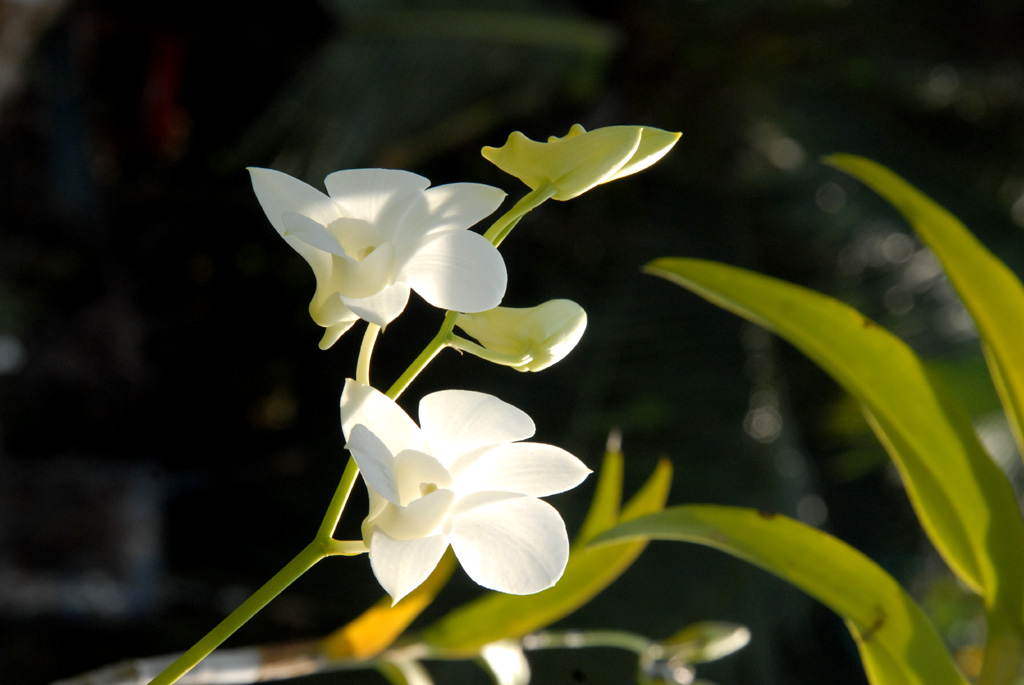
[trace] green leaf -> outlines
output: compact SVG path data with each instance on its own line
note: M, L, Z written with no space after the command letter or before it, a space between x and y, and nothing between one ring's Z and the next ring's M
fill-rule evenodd
M646 270L683 286L711 301L777 333L814 360L860 403L867 419L899 469L909 497L927 534L952 570L970 587L994 602L997 595L1020 593L1019 580L1024 577L1024 526L1010 484L979 443L968 416L905 343L848 306L822 294L738 268L697 260L664 258L649 264ZM1007 598L1019 616L1021 602Z
M844 618L858 646L870 682L874 685L964 685L968 683L957 670L938 633L917 605L893 578L867 557L845 543L823 532L788 518L743 508L706 505L674 506L622 524L595 537L594 545L640 539L679 540L710 546L752 563L790 582L820 601Z
M600 471L600 475L590 507L573 545L578 546L587 544L596 534L611 527L619 521L623 478L623 464L624 458L619 448L621 437L615 430L608 438L608 447Z
M491 593L454 610L424 630L420 637L432 650L449 655L475 654L483 645L504 639L515 639L546 626L578 609L607 587L631 565L646 546L646 542L637 540L594 549L573 545L564 575L554 587L536 594L523 596ZM584 534L596 535L599 522L616 523L661 510L664 506L671 482L671 466L667 460L661 460L647 481L623 508L621 513L613 517L608 514L617 509L622 475L622 454L610 451L606 456L594 501L582 530Z
M990 370L1018 444L1024 453L1024 322L1024 285L1005 264L994 255L953 215L887 168L871 160L851 155L840 154L827 157L825 162L859 179L893 204L942 263L946 273L974 320L981 338Z

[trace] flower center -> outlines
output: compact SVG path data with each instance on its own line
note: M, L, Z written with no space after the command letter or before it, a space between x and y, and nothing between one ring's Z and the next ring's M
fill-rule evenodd
M448 470L435 458L423 452L412 450L404 450L395 456L393 466L397 488L398 502L389 502L372 521L373 525L396 539L414 539L436 534L455 501L455 494L451 487L454 481Z
M413 502L436 492L440 489L451 489L453 482L452 474L437 460L428 454L414 450L404 450L395 456L394 470L398 487L399 505L408 506Z
M359 219L347 218L340 218L331 222L327 228L337 239L347 256L353 260L361 262L380 245L383 239L376 227L370 223Z

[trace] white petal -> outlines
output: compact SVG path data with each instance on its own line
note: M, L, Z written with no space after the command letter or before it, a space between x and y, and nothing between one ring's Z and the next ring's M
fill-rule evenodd
M400 504L406 505L414 500L425 496L424 488L429 490L450 489L453 482L452 476L441 462L434 457L426 453L414 450L404 450L395 456L394 469L397 475Z
M547 444L527 442L501 445L486 451L458 474L458 489L462 492L497 490L519 493L537 498L566 491L579 485L591 472L579 459L561 448Z
M360 319L343 303L337 292L318 287L318 296L322 290L327 294L320 302L315 298L310 306L310 316L319 325L325 327L344 324L346 329Z
M287 235L284 217L286 213L301 213L324 225L337 217L337 208L332 200L321 192L303 182L275 170L258 168L249 168L250 175L254 191L260 204L275 230L310 264L319 281L326 276L329 270L329 256L322 251L307 244L296 237Z
M336 204L324 193L309 185L284 173L270 169L250 167L249 171L255 194L271 223L279 233L284 234L283 215L287 212L296 212L309 217L325 226L340 216Z
M327 228L309 217L295 212L286 212L282 218L285 229L284 238L294 237L309 246L328 253L343 256L345 252L338 240Z
M331 223L327 228L336 238L347 255L355 259L362 259L369 250L385 242L385 238L375 225L361 219L349 218L342 218Z
M411 502L406 507L393 504L385 506L373 520L368 520L369 523L396 540L409 540L430 537L440 533L442 524L445 520L455 500L455 493L450 490L436 490Z
M374 574L382 586L392 599L393 605L421 584L432 572L448 547L448 539L442 535L410 540L397 540L378 530L374 530L369 541L369 557Z
M372 521L375 517L379 516L381 512L392 504L371 487L367 486L368 500L368 513L361 526L364 542L368 540L374 528Z
M429 394L420 401L418 413L423 438L428 447L427 451L447 465L451 465L457 457L480 447L495 445L526 439L535 433L535 424L525 412L489 394L462 390L446 390Z
M397 505L401 503L398 480L394 467L394 457L382 440L362 424L356 424L351 430L346 447L351 453L359 468L368 487L389 501Z
M384 327L400 315L407 304L410 293L409 287L404 284L398 284L385 288L376 294L363 298L352 298L341 296L344 303L355 313L363 319Z
M430 184L428 179L408 171L385 169L354 169L335 172L326 177L325 184L330 196L337 201L348 216L378 224L383 231L389 226L397 226L416 199L422 202L422 193Z
M415 254L403 265L399 266L399 278L407 283L430 304L436 307L463 312L478 312L496 307L505 293L507 278L506 268L500 254L494 246L480 235L469 231L446 231L429 237L417 247Z
M333 346L348 329L353 325L354 321L350 321L333 325L327 327L318 345L321 350L326 350Z
M344 305L337 293L332 291L318 283L317 290L308 310L312 318L318 325L327 328L319 344L320 349L327 350L360 318Z
M473 580L484 587L512 594L531 594L553 586L562 575L568 558L569 545L564 523L556 510L542 500L503 493L479 493L458 503L450 516L451 525L450 538L453 549L464 569ZM472 507L465 511L459 511L463 507Z
M377 247L360 262L347 256L332 256L331 287L346 298L355 299L367 298L376 295L392 284L395 263L394 246L390 243L384 243Z
M499 189L487 185L472 183L454 183L431 188L424 193L425 199L426 214L421 216L413 216L411 212L406 218L403 231L408 231L407 235L424 235L449 230L459 230L471 227L495 211L505 197L505 193ZM399 239L405 236L395 236Z
M350 438L353 427L358 424L363 424L386 445L391 454L395 455L407 449L423 451L422 439L419 428L412 420L395 402L379 391L352 379L347 379L344 387L340 403L343 432L346 438Z

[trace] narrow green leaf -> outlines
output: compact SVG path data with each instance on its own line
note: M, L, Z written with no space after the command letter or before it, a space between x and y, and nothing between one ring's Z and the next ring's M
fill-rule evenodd
M604 457L595 491L590 507L573 544L574 546L585 545L596 534L616 524L619 520L623 477L623 456L618 447L618 440L609 437L610 444Z
M976 324L990 373L1018 445L1024 454L1024 344L1024 286L1014 273L982 244L957 218L889 169L871 160L851 155L833 155L824 161L856 177L894 205L941 262L947 275ZM985 666L980 679L982 684L1006 682L1007 674L1019 672L1024 656L1024 567L1021 561L1019 542L1005 542L1018 547L993 560L995 578L988 592L988 633L985 650Z
M622 524L595 537L594 545L640 539L679 540L710 546L754 564L790 582L820 601L844 618L859 648L869 680L874 685L964 685L968 683L957 670L938 633L917 605L890 575L867 557L835 537L786 517L743 508L707 505L674 506Z
M991 373L1018 443L1024 454L1024 312L1024 286L1012 271L983 245L957 218L889 169L873 161L853 155L839 154L825 158L825 162L859 179L891 203L907 220L926 245L933 251L975 322L984 346Z
M903 342L848 306L822 294L738 268L697 260L664 258L649 264L646 270L683 286L711 301L775 332L813 359L860 403L867 418L899 469L909 497L926 532L949 566L967 585L992 600L999 594L1019 592L1019 579L1024 577L1024 526L1009 482L982 448L966 413Z
M661 458L652 474L636 493L623 507L617 523L627 521L651 513L662 510L667 500L672 477L672 469L671 462L666 458Z
M562 578L554 587L536 594L522 596L491 593L454 610L424 630L420 637L433 650L450 655L473 654L483 645L503 639L514 639L549 625L583 606L620 576L635 560L646 546L646 541L636 540L594 549L574 546ZM667 460L662 460L644 485L624 507L616 522L624 521L661 510L665 504L671 482L671 466ZM611 465L612 479L621 482L621 454L609 453L605 458ZM599 484L598 497L606 494ZM603 507L613 500L606 498Z

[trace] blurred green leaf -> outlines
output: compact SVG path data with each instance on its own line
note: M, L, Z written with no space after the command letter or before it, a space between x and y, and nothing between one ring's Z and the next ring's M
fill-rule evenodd
M955 389L958 402L964 406L970 416L975 420L997 411L1002 412L1000 401L990 378L988 368L982 356L978 354L924 360L932 378L938 378L945 387ZM837 399L827 417L828 436L851 440L870 433L870 428L865 421L857 402L849 395Z
M1019 446L1024 447L1024 317L1024 287L1012 271L983 245L958 219L892 171L874 161L853 155L838 154L826 157L825 162L859 179L895 206L942 263L946 273L974 320L983 343L989 367Z
M752 563L794 584L842 616L856 641L872 685L939 685L968 683L957 670L937 631L916 604L894 579L867 557L845 543L823 532L788 518L743 508L706 505L675 506L625 523L596 536L595 544L641 539L680 540L710 546Z
M663 258L649 264L646 271L668 279L737 314L776 332L814 360L860 403L866 418L896 464L921 524L948 565L972 589L985 597L989 629L981 683L998 683L1000 670L1015 671L1024 660L1024 522L1009 481L981 446L966 411L946 390L943 384L903 342L845 304L818 293L742 269L698 260ZM882 671L896 667L876 654L869 665Z
M968 586L990 598L1008 589L999 580L1024 578L1024 526L1010 484L981 446L968 416L910 348L893 335L846 305L820 293L731 266L697 260L665 258L651 263L646 270L683 286L714 303L776 332L815 361L861 404L865 415L897 466L922 525L947 563Z
M423 631L419 638L432 649L451 654L473 654L486 644L508 638L517 638L548 625L571 613L588 602L621 575L635 560L646 546L646 541L637 540L595 549L573 545L564 575L554 587L536 594L523 596L491 593L454 610ZM671 482L671 464L662 459L644 485L626 504L617 516L612 516L618 507L622 475L622 454L610 451L606 454L594 500L582 529L583 534L596 534L600 525L626 521L663 509Z

